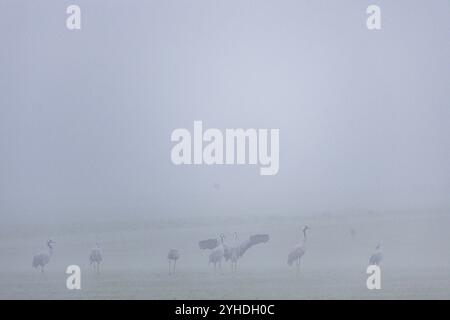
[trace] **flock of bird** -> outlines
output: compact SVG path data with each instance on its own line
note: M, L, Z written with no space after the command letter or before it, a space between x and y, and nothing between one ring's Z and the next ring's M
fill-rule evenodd
M53 245L56 243L52 240L48 240L46 243L48 252L44 253L40 253L33 256L32 265L35 269L40 269L41 273L44 273L45 266L49 263L51 258L53 254ZM91 251L89 256L89 260L90 264L97 273L100 273L100 264L102 260L102 253L98 242Z
M235 231L234 238L230 244L225 244L225 234L220 234L219 238L214 238L203 240L198 243L200 249L205 250L211 250L209 256L209 264L213 264L214 270L222 272L222 260L231 261L231 268L233 272L237 271L237 264L239 259L242 258L246 251L255 245L268 242L270 236L266 234L256 234L243 241L239 241L237 233ZM306 225L301 228L301 238L298 244L294 246L287 256L287 264L291 266L295 265L299 271L301 260L306 253L307 231L312 228ZM53 247L55 243L52 239L46 242L48 252L38 254L33 257L32 266L44 273L45 266L49 263L53 253ZM95 272L100 274L100 264L102 261L102 252L98 242L91 251L89 255L89 261ZM170 249L167 256L169 263L169 275L175 274L177 260L180 259L180 252L176 249ZM380 265L383 258L383 254L380 243L378 244L374 253L369 257L369 265ZM350 232L353 237L356 232L352 228Z

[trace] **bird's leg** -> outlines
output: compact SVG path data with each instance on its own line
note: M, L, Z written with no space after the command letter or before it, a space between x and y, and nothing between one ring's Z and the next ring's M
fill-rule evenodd
M41 276L43 280L47 280L46 274L44 270L44 266L41 266Z
M175 274L176 264L177 260L175 260L174 263L173 274Z
M169 258L169 275L171 275L171 261Z

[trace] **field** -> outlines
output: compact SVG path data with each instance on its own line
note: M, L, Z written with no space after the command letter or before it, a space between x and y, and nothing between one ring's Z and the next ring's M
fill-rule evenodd
M7 299L450 299L450 244L448 230L450 219L447 215L430 214L397 216L370 214L351 216L319 214L301 218L287 217L282 219L274 217L223 220L219 221L201 219L188 221L172 221L168 220L95 223L80 222L68 224L54 224L41 227L3 225L0 242L2 261L0 268L0 299ZM225 242L230 241L235 230L242 240L254 233L269 233L271 238L269 242L251 248L239 262L237 272L232 273L229 263L224 263L222 272L215 272L208 264L208 252L200 250L197 244L199 240L214 237L223 232L227 235ZM366 286L366 270L368 259L377 243L381 243L385 257L382 264L382 290L368 290ZM300 225L305 223L311 226L306 253L303 258L300 273L286 265L286 257L289 251L300 239ZM39 251L45 251L45 241L50 236L56 243L54 253L44 275L31 267L32 256ZM81 290L67 290L66 285L65 267L72 264L78 264L82 270ZM88 255L95 242L100 242L104 258L99 275L89 267ZM166 255L169 248L178 248L181 254L176 275L169 276ZM350 228L357 233L351 236Z

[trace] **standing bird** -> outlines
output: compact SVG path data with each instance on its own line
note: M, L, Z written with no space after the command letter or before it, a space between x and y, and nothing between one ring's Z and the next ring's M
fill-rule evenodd
M91 267L93 265L95 271L99 274L99 267L100 263L102 260L102 255L100 247L98 243L97 242L94 248L92 248L89 258L90 263Z
M298 271L300 267L300 262L302 257L306 252L306 239L307 241L306 231L311 228L306 225L306 226L303 227L302 231L303 235L303 239L295 246L289 254L288 257L287 262L289 266L292 266L295 261L297 268Z
M235 231L234 236L234 245L229 248L225 246L224 258L225 256L226 261L231 260L232 271L237 271L237 262L244 254L249 248L257 244L262 243L266 243L269 239L269 235L265 234L258 234L250 236L248 239L240 243L239 244L237 234Z
M231 266L232 272L237 270L237 262L240 256L240 244L238 243L238 239L237 232L235 232L234 235L234 241L233 245L224 252L224 256L226 261L231 260Z
M224 245L224 241L225 235L221 233L220 238L220 244L210 253L209 258L209 264L213 263L214 265L214 270L217 271L217 265L219 265L220 272L222 272L222 268L221 265L224 254L227 249L228 248Z
M178 250L174 249L170 249L168 254L167 257L169 261L169 275L171 275L171 261L174 261L173 272L173 274L175 274L176 264L177 260L180 258L180 254Z
M383 253L381 249L381 244L378 244L376 247L376 251L370 256L369 261L369 265L375 265L379 266L383 258Z
M44 273L44 266L48 264L53 253L53 244L55 244L56 243L52 240L48 240L46 243L48 248L48 253L42 253L38 254L33 257L32 266L35 268L41 267L41 273Z

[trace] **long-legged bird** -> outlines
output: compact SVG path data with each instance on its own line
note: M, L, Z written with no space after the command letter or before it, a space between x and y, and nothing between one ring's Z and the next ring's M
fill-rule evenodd
M383 253L381 249L381 245L379 244L378 244L374 253L370 256L369 261L369 265L375 265L379 266L383 258Z
M199 247L202 249L210 249L214 250L210 253L209 258L209 264L213 263L214 267L214 270L217 271L217 264L219 267L220 271L222 271L221 265L225 250L227 248L224 242L225 235L223 234L224 233L220 234L219 239L211 239L203 240L199 242Z
M229 247L225 247L224 256L226 261L230 260L231 262L232 271L237 271L237 263L238 261L250 247L262 243L266 243L269 239L269 235L265 234L258 234L250 236L247 240L239 243L236 231L234 234L234 244Z
M32 265L35 269L36 268L40 267L41 271L41 273L44 273L44 267L48 264L53 253L53 244L55 244L56 243L52 240L48 240L46 243L48 249L48 253L44 253L36 254L33 258Z
M172 273L171 268L171 264L172 260L174 262L173 269L173 274L176 274L175 273L176 265L177 261L180 257L180 254L178 250L174 249L170 249L167 256L169 263L169 275L171 275Z
M306 252L306 244L307 238L306 231L311 228L305 225L302 229L303 237L300 241L291 251L288 255L288 257L287 262L289 266L291 266L295 263L297 267L297 270L299 270L300 266L301 259Z
M90 264L90 265L94 267L94 269L97 273L98 274L100 272L99 269L100 264L102 260L102 253L100 247L98 243L97 242L94 248L92 248L89 258Z

